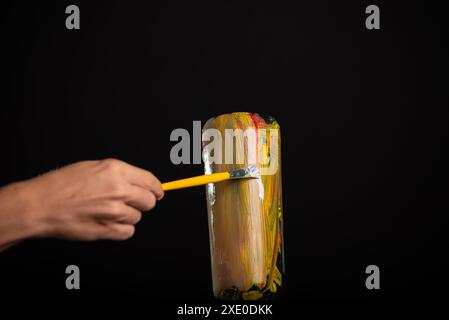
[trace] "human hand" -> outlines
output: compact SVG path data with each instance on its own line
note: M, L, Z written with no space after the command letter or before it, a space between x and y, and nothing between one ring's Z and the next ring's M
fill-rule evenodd
M134 233L134 226L141 218L141 212L151 210L164 195L160 181L151 173L116 159L107 159L98 161L85 161L76 163L23 182L15 183L0 190L0 231L8 231L8 225L2 224L1 220L9 221L10 229L21 229L23 233L15 236L4 237L0 236L0 245L28 237L53 237L77 240L98 240L102 239L123 240L130 238ZM20 211L12 215L7 212L15 208ZM2 215L7 217L2 219Z

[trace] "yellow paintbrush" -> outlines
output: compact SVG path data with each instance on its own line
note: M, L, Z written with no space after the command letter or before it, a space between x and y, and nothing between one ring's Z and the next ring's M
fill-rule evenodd
M238 179L259 178L259 173L257 167L251 164L250 166L240 169L229 172L224 172L209 174L168 182L162 184L163 191L185 188L223 181L231 179Z

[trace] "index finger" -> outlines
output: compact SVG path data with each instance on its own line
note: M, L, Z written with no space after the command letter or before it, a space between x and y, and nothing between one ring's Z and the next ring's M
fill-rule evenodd
M161 183L155 175L148 171L138 167L125 163L125 167L124 174L126 180L131 184L145 189L150 191L154 193L157 199L159 200L163 197L164 193Z

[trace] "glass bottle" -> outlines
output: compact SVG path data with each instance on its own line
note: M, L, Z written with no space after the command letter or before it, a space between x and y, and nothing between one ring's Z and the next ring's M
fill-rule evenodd
M281 174L281 151L279 126L274 118L243 112L225 114L209 119L203 127L203 159L205 166L205 174L220 172L227 172L253 165L257 166L260 175L258 179L240 179L208 184L206 188L211 261L214 295L220 299L240 299L251 300L271 298L282 284L282 275L284 271L282 193Z

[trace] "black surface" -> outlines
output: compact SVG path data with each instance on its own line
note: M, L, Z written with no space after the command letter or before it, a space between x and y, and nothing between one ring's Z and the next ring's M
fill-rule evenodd
M202 165L172 165L169 159L171 130L180 127L191 131L193 120L205 121L212 116L233 111L249 111L273 115L282 126L283 154L286 263L287 274L282 297L288 299L319 298L406 298L447 296L447 180L448 176L447 139L447 15L442 2L374 1L381 8L381 30L368 31L364 24L366 1L302 1L297 5L276 3L270 5L223 2L199 5L189 2L156 4L151 1L76 1L81 11L81 30L69 31L65 27L67 1L35 2L3 1L1 12L2 77L7 77L1 89L0 122L0 185L18 181L79 160L115 157L154 172L163 181L202 173ZM172 299L213 299L205 195L203 187L167 193L165 199L139 223L135 237L126 242L77 243L54 240L29 240L0 254L0 295L22 297L133 297ZM381 267L381 291L365 290L365 268L372 263ZM75 264L81 268L81 291L65 290L65 266Z

